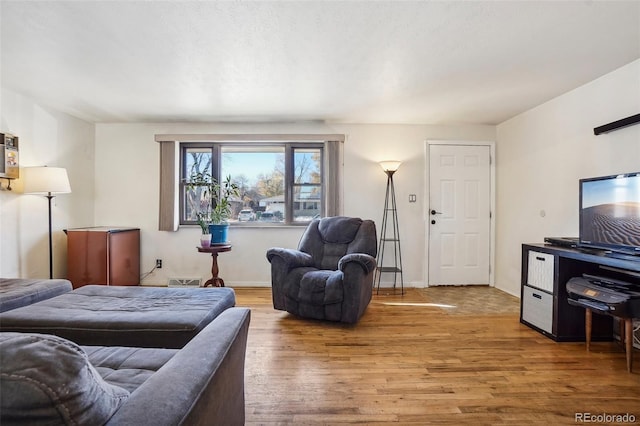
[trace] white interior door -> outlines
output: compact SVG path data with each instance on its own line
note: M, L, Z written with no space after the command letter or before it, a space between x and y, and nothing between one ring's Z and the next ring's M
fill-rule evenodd
M490 284L490 268L491 188L491 167L490 160L491 148L487 145L449 145L430 144L429 149L429 208L428 215L429 237L429 260L428 285L453 285Z

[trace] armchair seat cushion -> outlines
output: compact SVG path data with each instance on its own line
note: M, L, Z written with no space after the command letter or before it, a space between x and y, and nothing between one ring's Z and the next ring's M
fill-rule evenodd
M340 271L322 270L315 270L305 273L300 282L300 286L297 295L292 295L297 301L313 305L323 305L339 303L343 301L343 290L342 281L343 275Z

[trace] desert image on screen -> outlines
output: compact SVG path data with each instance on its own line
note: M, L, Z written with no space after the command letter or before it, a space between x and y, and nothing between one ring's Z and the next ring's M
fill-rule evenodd
M583 217L583 223L592 225L583 229L582 238L584 240L609 244L620 245L640 246L640 202L619 202L617 203L601 204L585 208L582 213Z

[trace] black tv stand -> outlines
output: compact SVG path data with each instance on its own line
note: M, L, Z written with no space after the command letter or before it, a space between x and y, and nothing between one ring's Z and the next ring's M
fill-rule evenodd
M592 255L602 256L606 255L607 252L605 250L593 248L585 247L578 246L577 249L579 252Z
M605 251L580 248L559 247L546 244L522 244L522 273L521 316L520 321L556 341L585 341L585 309L569 305L566 284L568 280L586 273L625 281L640 285L640 262L637 256L630 256L631 260L626 257L622 258L609 256ZM611 340L613 336L613 324L610 316L594 316L593 321L593 329L592 340ZM534 270L533 278L543 277L540 283L547 285L539 285L529 279L529 269Z
M637 255L624 253L612 251L605 251L604 256L616 259L618 259L636 262L640 262L640 255Z

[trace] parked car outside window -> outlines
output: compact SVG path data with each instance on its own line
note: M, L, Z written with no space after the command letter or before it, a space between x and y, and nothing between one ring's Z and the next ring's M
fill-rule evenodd
M256 217L255 213L250 209L245 209L241 210L238 216L238 221L242 222L245 221L254 221Z
M259 221L266 222L275 222L276 220L276 218L272 212L263 212L260 217L259 220Z

